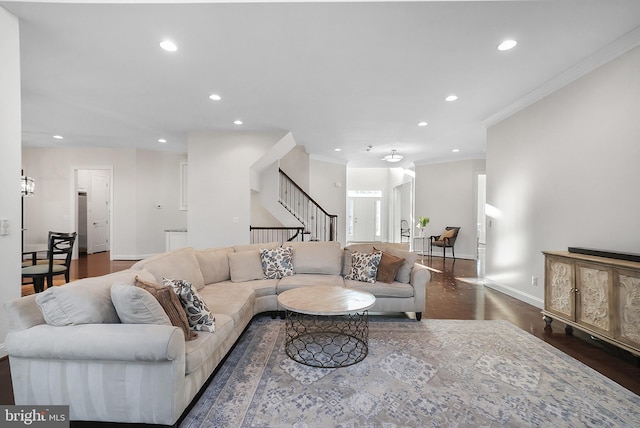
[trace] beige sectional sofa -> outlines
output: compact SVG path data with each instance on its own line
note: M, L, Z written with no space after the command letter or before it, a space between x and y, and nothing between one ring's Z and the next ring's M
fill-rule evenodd
M10 302L5 306L11 327L5 343L9 356L16 405L70 405L70 420L125 422L174 425L257 313L279 310L277 294L288 289L319 284L332 284L369 291L376 295L376 304L369 312L416 312L418 320L425 306L426 285L430 278L429 270L415 262L415 255L381 243L379 250L405 258L394 283L367 283L343 278L348 273L352 251L370 252L374 247L366 244L342 249L337 242L306 243L291 243L295 275L276 279L264 279L259 248L272 248L280 244L261 244L202 250L185 248L157 255L136 263L131 269L104 276L79 280ZM183 330L162 320L157 324L122 323L111 297L113 285L133 287L137 278L162 285L163 278L180 279L191 282L215 318L215 332L199 331L196 339L186 341Z

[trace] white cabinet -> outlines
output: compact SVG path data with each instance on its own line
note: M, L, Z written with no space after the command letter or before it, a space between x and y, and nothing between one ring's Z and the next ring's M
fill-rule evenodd
M187 230L165 230L165 243L166 251L169 251L187 246Z

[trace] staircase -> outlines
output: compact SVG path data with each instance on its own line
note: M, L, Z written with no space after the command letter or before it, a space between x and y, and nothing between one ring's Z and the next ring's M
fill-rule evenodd
M284 172L279 168L279 202L295 219L301 223L303 227L251 227L251 243L270 242L277 241L281 242L290 241L337 241L337 215L329 214Z
M333 241L337 240L337 232L338 216L327 212L291 179L285 172L280 169L280 204L296 218L304 227L304 235L308 235L310 241Z

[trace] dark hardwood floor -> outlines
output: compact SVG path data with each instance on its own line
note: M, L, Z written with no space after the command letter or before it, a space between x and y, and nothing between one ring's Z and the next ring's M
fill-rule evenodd
M564 324L554 320L552 332L545 332L541 313L539 309L484 286L478 276L479 267L476 261L435 257L431 258L424 257L424 264L432 270L432 278L427 287L427 301L423 319L506 320L589 366L635 393L640 395L640 370L637 357L601 342L593 340L587 335L574 329L574 336L569 336L564 333ZM128 261L109 261L109 253L101 253L81 258L73 263L71 274L73 279L100 275L125 269L131 266L134 262ZM0 404L13 404L13 398L8 360L5 358L0 361ZM32 286L23 286L23 294L29 294L33 292Z

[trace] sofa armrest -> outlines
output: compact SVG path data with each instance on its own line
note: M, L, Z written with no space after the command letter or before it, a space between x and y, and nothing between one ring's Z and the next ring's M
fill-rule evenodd
M5 345L9 356L63 360L67 359L80 360L136 361L171 361L185 355L185 342L182 330L173 326L142 324L89 324L59 327L43 324L25 330L11 332L6 336Z
M414 294L416 305L416 311L421 312L425 309L426 299L426 286L430 279L430 271L423 265L416 263L413 268L411 272L411 276L410 283L414 289Z

